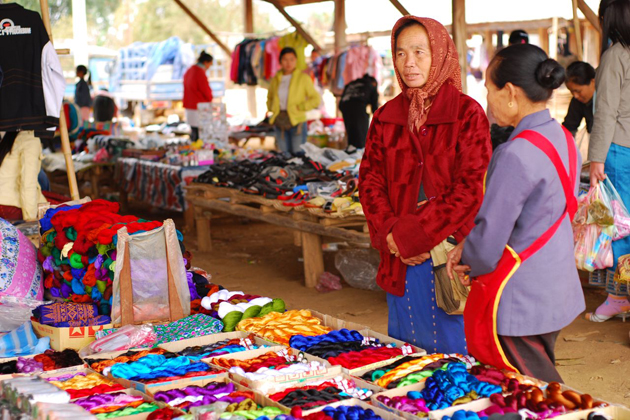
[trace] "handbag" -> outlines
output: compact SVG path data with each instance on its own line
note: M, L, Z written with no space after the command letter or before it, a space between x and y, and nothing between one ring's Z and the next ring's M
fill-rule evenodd
M453 280L449 278L446 266L448 253L456 246L450 242L448 238L433 248L430 252L434 267L435 283L436 304L449 315L462 315L464 311L470 288L462 285L458 277L457 273L453 273Z
M287 111L280 111L280 113L279 113L274 121L274 126L275 126L281 130L284 131L290 130L293 127Z

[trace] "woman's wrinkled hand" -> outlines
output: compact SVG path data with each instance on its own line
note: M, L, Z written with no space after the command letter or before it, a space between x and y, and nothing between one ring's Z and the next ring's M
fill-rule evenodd
M408 259L400 258L403 263L410 266L414 266L422 264L427 261L430 257L430 253L427 252L419 255L415 257L412 257Z
M387 243L390 253L398 257L400 256L398 247L394 240L393 235L392 233L389 233L386 238Z
M454 274L457 274L460 280L464 286L470 285L470 281L469 277L466 273L470 271L470 267L466 265L462 265L460 264L465 241L465 239L461 242L450 251L447 256L447 263L446 268L449 279L454 280Z

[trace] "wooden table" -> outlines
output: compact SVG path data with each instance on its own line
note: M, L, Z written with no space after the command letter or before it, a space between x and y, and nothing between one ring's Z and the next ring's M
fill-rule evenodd
M118 186L114 180L114 163L106 162L108 163L91 163L79 166L75 171L79 188L79 192L81 196L89 196L93 199L101 198L107 193L120 193ZM50 182L51 191L60 194L68 196L70 195L67 176L67 171L61 170L55 170L51 172L46 172Z
M343 217L333 214L329 214L320 209L307 209L303 207L294 208L282 206L282 202L244 193L231 189L193 183L186 187L186 198L193 210L196 224L198 248L204 253L212 250L210 219L213 211L225 213L265 222L294 230L295 244L302 247L305 273L305 285L312 288L316 286L324 269L322 245L324 238L333 238L353 244L369 245L370 241L365 217L361 215L351 215Z

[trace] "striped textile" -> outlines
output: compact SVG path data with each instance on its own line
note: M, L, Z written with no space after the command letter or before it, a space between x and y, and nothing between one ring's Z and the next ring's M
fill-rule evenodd
M33 331L31 322L28 321L16 329L8 333L0 335L0 357L9 357L22 356L42 353L49 348L50 338L46 337L39 339L36 336Z

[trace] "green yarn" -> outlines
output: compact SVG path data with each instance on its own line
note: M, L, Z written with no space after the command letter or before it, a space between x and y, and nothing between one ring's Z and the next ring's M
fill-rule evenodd
M57 267L61 265L62 264L61 259L61 251L57 248L53 248L51 252L51 254Z
M110 250L114 249L116 247L112 244L107 245L101 244L96 244L97 252L98 250L99 254L104 255Z
M40 250L43 256L47 257L52 255L52 249L54 249L55 248L51 246L50 247L48 243L46 246L42 247L40 247Z
M285 302L281 299L276 298L262 307L260 313L256 316L262 317L272 312L277 312L282 313L286 310Z
M428 370L412 373L408 375L402 380L399 383L396 387L398 388L424 381L427 378L432 376L436 371L441 370L446 371L448 363L437 369L433 370Z
M71 227L66 230L66 236L69 240L74 241L75 241L77 237L77 233L75 229L72 227Z
M84 268L84 265L81 260L81 255L76 253L73 253L70 257L70 266L73 268L79 269Z
M137 407L127 407L123 409L108 413L104 413L96 414L97 419L106 419L123 417L128 416L132 416L137 414L153 412L159 409L159 406L154 404L145 402Z
M236 326L242 318L243 314L239 311L232 311L227 314L221 321L222 321L224 325L223 332L231 332L235 330Z
M257 305L255 305L248 308L243 312L241 320L247 319L249 318L258 317L261 312L261 307Z
M105 291L107 286L107 282L102 280L97 280L96 282L96 286L98 290L101 294L104 294Z
M92 286L89 286L85 285L84 288L86 292L87 295L91 295L92 291Z

